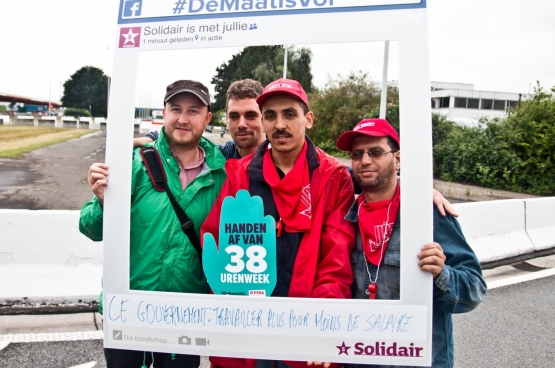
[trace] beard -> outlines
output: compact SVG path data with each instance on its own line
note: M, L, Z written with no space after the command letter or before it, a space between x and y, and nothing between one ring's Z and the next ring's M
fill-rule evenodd
M253 132L245 129L246 130L239 130L235 132L234 131L233 139L237 146L238 147L242 149L248 149L254 147L258 145L258 140ZM243 134L241 137L240 134ZM245 134L249 134L247 135L243 135Z
M374 192L383 190L396 183L396 178L397 176L395 168L395 161L391 159L391 164L381 170L377 171L377 176L373 179L362 178L359 172L365 171L365 168L363 167L355 173L355 178L361 188L365 192Z
M190 135L186 137L180 136L176 131L175 127L169 131L166 128L166 137L169 146L173 149L179 149L188 150L196 148L199 144L200 140L202 136L202 132L196 132L192 130L190 131Z

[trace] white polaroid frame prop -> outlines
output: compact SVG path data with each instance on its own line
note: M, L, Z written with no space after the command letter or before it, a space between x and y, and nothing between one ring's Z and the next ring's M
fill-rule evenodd
M202 355L290 360L311 360L376 364L427 366L431 365L432 333L432 275L419 270L416 256L421 246L432 241L432 218L430 210L432 199L432 150L426 1L396 0L120 0L118 27L110 95L106 161L110 168L110 184L106 191L104 222L104 347ZM131 163L129 150L133 127L133 119L139 52L154 50L240 46L381 41L397 40L399 44L400 101L403 163L401 251L401 300L349 300L285 298L261 298L136 291L129 289L130 189ZM194 70L187 72L184 67L183 78L195 78Z

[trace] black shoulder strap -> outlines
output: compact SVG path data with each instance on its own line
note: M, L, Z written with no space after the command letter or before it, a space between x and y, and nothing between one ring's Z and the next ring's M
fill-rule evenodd
M159 154L155 148L151 147L141 147L140 152L143 159L143 162L146 168L152 183L156 190L161 192L165 191L167 179L163 167Z
M141 147L140 152L153 186L159 191L166 191L175 212L181 224L181 228L193 245L198 253L202 269L202 251L199 239L195 231L193 222L189 218L176 200L166 184L167 180L159 154L154 147Z

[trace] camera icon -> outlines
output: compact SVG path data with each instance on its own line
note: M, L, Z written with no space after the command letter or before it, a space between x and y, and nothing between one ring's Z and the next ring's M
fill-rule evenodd
M187 336L182 336L178 337L178 344L185 345L191 345L191 338L190 338Z

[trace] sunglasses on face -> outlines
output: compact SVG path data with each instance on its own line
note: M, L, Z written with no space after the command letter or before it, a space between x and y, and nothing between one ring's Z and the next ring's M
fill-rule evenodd
M384 154L393 153L397 152L397 150L387 151L387 152L381 149L371 149L373 150L365 151L367 152L360 150L351 151L350 154L350 158L354 161L361 161L365 153L371 158L379 158L383 156Z

